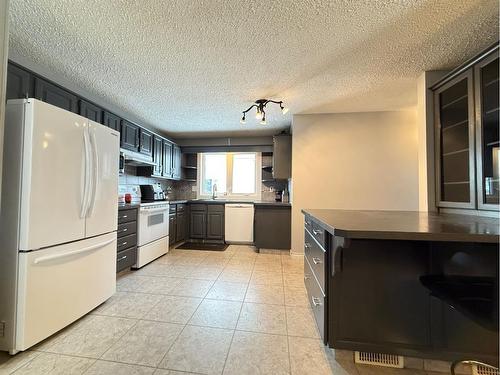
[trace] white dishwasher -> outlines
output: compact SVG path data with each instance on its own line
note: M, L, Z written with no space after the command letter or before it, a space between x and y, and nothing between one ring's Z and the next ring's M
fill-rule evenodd
M254 205L252 204L225 204L225 241L231 243L253 243L254 239L253 237Z

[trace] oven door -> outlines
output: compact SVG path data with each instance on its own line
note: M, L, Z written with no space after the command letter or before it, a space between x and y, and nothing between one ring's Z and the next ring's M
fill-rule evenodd
M139 211L138 228L138 246L141 246L164 237L168 236L169 225L168 218L169 206L153 209L141 207Z

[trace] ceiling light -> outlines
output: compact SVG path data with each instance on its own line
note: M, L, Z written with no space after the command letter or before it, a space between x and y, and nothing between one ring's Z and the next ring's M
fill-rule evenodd
M281 110L282 110L282 114L285 115L289 110L290 109L286 107L282 107Z
M277 101L266 99L257 99L254 104L247 109L248 110L243 111L243 116L239 123L245 124L245 119L246 113L250 111L254 106L256 109L256 114L255 116L257 120L261 120L260 124L264 125L267 124L265 116L265 109L268 103L274 103L279 105L283 115L285 115L289 110L289 108L284 107L282 101Z

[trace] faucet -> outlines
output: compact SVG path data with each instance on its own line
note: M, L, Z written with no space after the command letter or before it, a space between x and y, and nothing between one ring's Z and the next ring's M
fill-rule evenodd
M218 185L214 184L212 190L212 199L216 199L217 197L217 186Z

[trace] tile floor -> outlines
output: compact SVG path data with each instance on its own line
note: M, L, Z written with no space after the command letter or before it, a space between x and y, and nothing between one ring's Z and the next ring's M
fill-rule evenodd
M324 347L319 338L303 284L303 258L282 254L258 254L249 246L230 246L225 252L174 250L140 270L121 275L117 282L117 292L111 299L72 325L28 351L12 357L0 352L0 374L138 374L172 375L201 374L309 374L313 375L332 374L372 375L379 374L431 374L420 370L393 370L354 365L350 359L335 358L333 351Z

